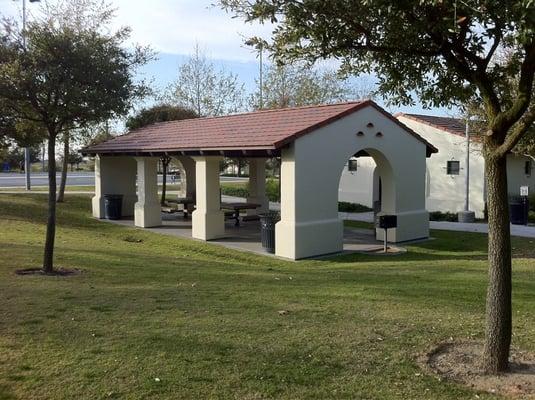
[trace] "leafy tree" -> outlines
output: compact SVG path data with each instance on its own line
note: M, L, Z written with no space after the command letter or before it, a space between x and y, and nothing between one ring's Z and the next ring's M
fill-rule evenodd
M145 49L126 50L123 45L129 36L129 29L124 29L114 32L80 29L65 25L36 21L28 24L25 34L27 46L23 47L22 32L11 23L5 22L0 31L0 99L7 115L14 117L15 124L32 123L46 131L49 164L48 173L49 186L48 203L48 215L43 267L44 273L54 273L53 257L56 225L56 185L55 148L58 137L67 130L107 120L127 113L133 101L146 93L144 84L134 81L135 68L147 62L150 56Z
M93 146L97 144L102 143L117 136L111 133L109 125L107 121L105 122L84 128L83 130L82 141L83 145L88 147Z
M104 0L62 0L50 1L43 1L39 16L39 21L44 24L51 26L60 27L64 29L68 28L74 32L106 32L114 17L114 9ZM68 168L68 161L70 158L71 145L76 142L80 142L88 132L78 124L63 130L60 139L63 144L63 150L61 174L61 178L59 188L57 195L57 202L63 202L66 184Z
M189 119L198 117L196 112L181 106L173 106L166 104L159 104L149 108L145 108L141 110L135 115L128 118L126 122L126 127L130 130L136 129L159 122ZM166 189L167 173L171 158L168 156L162 156L161 159L163 173L162 182L161 206L166 203Z
M70 165L70 167L71 173L74 169L74 166L77 165L77 166L83 161L83 157L79 153L72 150L67 153L68 158L66 164ZM62 158L64 158L66 154L64 154Z
M217 70L213 62L201 50L197 44L193 53L187 61L179 67L178 79L166 89L163 99L166 103L175 104L195 111L199 117L224 115L237 112L243 109L244 101L244 85L238 81L238 76L222 69Z
M7 163L12 170L13 168L22 170L24 169L25 155L24 148L17 146L7 146L0 156L1 163ZM40 152L38 147L30 147L30 162L35 162L39 160L39 152Z
M496 373L507 370L512 332L512 310L511 253L506 164L506 156L526 134L535 119L533 88L535 65L535 8L532 0L494 0L478 1L410 0L394 2L390 0L301 0L221 0L221 5L250 21L270 21L276 24L271 49L279 60L288 61L304 59L310 62L326 58L336 58L342 61L341 71L350 74L373 72L379 77L378 90L394 103L415 104L415 95L427 106L447 106L463 104L477 98L483 105L487 123L484 144L489 226L489 282L487 294L485 346L482 362L486 373ZM497 49L502 49L511 55L505 64L494 61ZM514 90L508 92L502 88L514 81Z
M125 124L127 129L134 130L154 123L195 118L199 115L191 109L185 108L181 106L174 106L167 104L158 104L151 107L142 109L134 115L128 117Z
M353 85L346 79L341 79L335 70L312 68L303 63L295 63L288 65L271 64L267 69L263 77L262 99L263 108L280 108L331 103L366 97L371 97L372 90L369 85L365 86L363 81L358 85ZM253 94L253 107L258 110L260 102L260 90Z
M474 97L462 106L464 113L470 117L471 133L476 136L484 137L488 123L488 117L484 105L478 97ZM513 148L512 152L525 155L535 156L535 127L532 123L532 125ZM512 75L507 77L499 83L498 89L500 98L507 98L510 103L514 96L518 82L519 75ZM507 65L512 62L511 58L514 54L503 48L498 48L494 57L494 62L498 64L503 68L507 68Z

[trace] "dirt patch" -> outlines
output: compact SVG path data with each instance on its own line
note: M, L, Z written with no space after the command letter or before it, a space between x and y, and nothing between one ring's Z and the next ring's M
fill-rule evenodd
M483 344L475 342L447 342L437 346L427 353L419 357L419 364L428 371L437 374L443 378L463 384L475 390L522 399L535 399L535 355L526 352L512 351L510 361L510 371L497 376L485 375L480 365L481 356L483 351Z
M131 243L142 243L143 241L143 239L137 238L138 237L128 235L122 238L124 242L125 241Z
M21 269L15 270L15 274L24 276L29 275L55 276L67 276L78 275L83 272L79 269L69 269L59 267L61 268L56 268L53 272L47 273L41 268L33 268Z

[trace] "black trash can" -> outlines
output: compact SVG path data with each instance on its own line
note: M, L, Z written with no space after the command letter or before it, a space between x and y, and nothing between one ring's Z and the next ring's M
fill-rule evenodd
M260 219L261 229L261 239L262 247L269 253L275 253L275 224L279 221L280 217L278 213L270 212L270 213L259 214Z
M122 203L123 195L111 194L104 194L104 215L105 219L113 220L117 220L121 218L122 214Z
M512 224L517 225L528 225L529 206L529 202L527 197L521 197L519 198L515 198L510 201L510 220Z

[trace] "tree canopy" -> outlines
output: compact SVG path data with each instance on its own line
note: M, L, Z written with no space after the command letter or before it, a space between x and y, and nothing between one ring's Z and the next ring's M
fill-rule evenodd
M511 253L507 174L507 154L526 138L535 121L534 86L535 58L535 3L531 0L410 0L401 1L380 0L220 0L221 6L250 21L271 22L275 24L269 48L280 63L302 60L312 63L322 59L340 60L342 72L348 74L373 73L379 78L378 91L393 104L414 104L416 99L428 106L462 106L472 102L478 103L484 111L486 126L483 151L487 184L487 203L489 226L489 283L487 293L485 346L482 363L486 372L495 373L507 370L512 333L512 300ZM508 55L500 59L500 53Z
M16 133L23 132L27 133L29 129L19 130L19 126L39 128L34 132L44 132L48 140L49 182L48 218L43 267L45 273L52 273L56 217L56 152L55 147L58 136L74 129L81 129L126 114L134 102L148 93L144 82L137 82L134 76L136 68L147 62L153 56L147 49L136 47L132 50L125 47L124 42L129 38L129 30L125 28L112 32L100 23L95 24L63 23L53 15L46 18L29 22L24 32L13 22L6 19L0 27L0 114L7 125L15 128Z
M11 26L5 24L1 32L5 40L0 49L0 96L4 110L17 123L36 123L46 129L48 134L55 134L75 126L82 126L123 115L129 110L134 100L146 93L146 87L135 82L132 72L133 68L147 62L147 53L138 48L132 52L123 48L121 44L127 38L127 31L121 31L111 36L88 31L76 31L68 26L64 27L41 23L30 23L26 32L27 46L23 48L21 33L13 30Z
M240 83L236 74L217 68L197 44L193 53L186 62L179 67L177 80L169 86L162 98L164 102L194 110L200 117L224 115L240 111L244 108L245 90L244 85Z
M425 104L435 106L461 105L475 96L483 100L486 107L495 115L509 107L510 111L501 116L493 129L498 130L512 125L530 104L535 56L533 34L535 27L535 8L531 0L458 1L422 0L395 2L387 0L369 1L321 0L286 1L282 0L221 0L222 6L249 20L270 21L276 24L272 42L269 47L280 60L306 60L311 62L332 57L341 61L341 71L355 75L373 72L379 79L378 89L394 103L415 104L415 96ZM500 82L507 82L511 76L519 76L515 101L500 96ZM506 47L512 53L508 64L495 63L494 55L499 47ZM533 120L533 111L528 119Z
M190 109L179 106L174 106L167 104L158 104L151 107L142 109L138 112L127 119L125 125L127 129L132 130L155 123L160 122L170 121L194 118L198 117L197 113Z
M371 86L365 86L362 81L352 83L345 79L339 77L335 70L327 68L310 68L302 63L296 63L285 65L271 64L264 73L262 86L263 108L279 108L318 104L324 104L351 100L371 96ZM252 97L254 108L259 108L259 98L260 94L258 90Z

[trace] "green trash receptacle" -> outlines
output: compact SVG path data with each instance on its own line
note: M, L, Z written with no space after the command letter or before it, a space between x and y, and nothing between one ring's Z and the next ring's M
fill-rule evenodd
M260 214L261 234L261 239L262 247L269 253L275 253L275 224L279 221L280 217L278 213L274 212L270 212L268 213Z
M122 214L122 203L123 195L117 194L106 194L102 197L104 197L104 215L105 219L113 220L117 220L121 218Z

